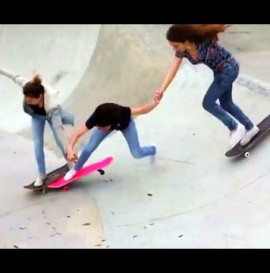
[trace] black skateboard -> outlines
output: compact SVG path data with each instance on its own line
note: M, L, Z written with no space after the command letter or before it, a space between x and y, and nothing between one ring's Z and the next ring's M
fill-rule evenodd
M43 185L41 186L34 186L34 181L30 184L23 187L26 189L28 189L36 191L40 191L45 193L46 188L47 190L47 185L52 182L53 182L59 178L65 175L69 170L69 168L67 164L65 164L65 165L61 167L54 170L48 174L45 180Z
M230 157L238 157L242 155L244 155L247 159L250 155L250 151L252 147L253 148L255 144L259 143L267 134L270 130L270 115L269 115L264 119L257 125L260 131L246 144L247 145L241 146L239 142L235 147L225 153L225 156Z

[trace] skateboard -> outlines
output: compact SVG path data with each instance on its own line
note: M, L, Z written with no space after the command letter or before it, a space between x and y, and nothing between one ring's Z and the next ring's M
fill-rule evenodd
M242 146L241 146L239 142L236 146L225 153L225 156L230 157L239 157L243 155L244 155L245 158L248 158L250 155L250 150L264 138L270 130L270 115L269 115L264 119L257 125L259 129L259 131L246 145Z
M45 193L47 192L49 184L54 182L65 175L69 170L69 168L67 164L64 165L54 170L48 174L43 185L39 186L34 186L34 181L30 184L23 187L26 189L27 189L35 191L39 191L44 194ZM100 169L95 170L97 171L102 175L106 174L105 173L104 170Z
M56 180L67 173L69 170L69 168L67 164L64 165L54 170L48 174L43 185L39 186L34 186L34 181L30 184L23 187L26 189L37 191L42 191L44 194L48 184Z
M113 157L108 157L103 160L95 163L93 163L85 167L84 167L77 172L74 177L69 180L65 180L63 175L59 178L53 182L48 184L47 187L51 189L54 189L61 188L66 191L70 190L68 184L92 173L93 172L98 171L103 175L105 174L104 170L101 170L106 167L107 167L112 163L113 159Z

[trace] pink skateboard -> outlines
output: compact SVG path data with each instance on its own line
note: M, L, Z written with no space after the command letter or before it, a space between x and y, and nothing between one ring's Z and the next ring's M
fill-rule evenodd
M57 180L47 185L48 188L62 188L62 186L64 190L69 190L68 184L85 176L91 174L91 173L99 170L100 171L104 168L108 166L112 163L113 159L113 157L108 157L103 160L92 164L82 168L83 169L80 169L72 179L66 181L65 179L64 181L64 176L61 177ZM104 170L103 172L100 174L104 174Z

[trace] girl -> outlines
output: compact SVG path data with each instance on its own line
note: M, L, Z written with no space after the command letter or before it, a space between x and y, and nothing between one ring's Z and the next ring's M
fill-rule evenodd
M67 139L64 130L63 124L74 125L74 116L61 108L58 99L58 90L57 90L50 86L42 83L41 77L38 75L34 76L30 81L5 69L0 68L0 74L9 78L22 87L24 98L24 111L32 117L32 133L34 145L35 156L38 168L39 175L38 176L34 183L35 186L41 186L46 178L46 171L44 151L44 132L45 122L48 122L53 133L56 143L61 151L62 155L66 158ZM66 160L70 167L73 162Z
M83 166L91 155L105 138L114 130L121 131L126 140L133 157L139 159L150 155L153 158L156 153L156 147L154 146L140 147L136 126L132 116L145 114L154 109L157 106L158 102L157 100L139 108L131 108L112 103L107 103L99 105L83 126L76 131L72 136L68 145L67 154L68 159L73 160L77 159L76 150L75 152L74 147L80 137L87 133L89 130L93 129L93 132L88 142L85 146L80 155L76 164L65 176L65 180L71 179Z
M203 100L203 108L220 120L230 130L230 136L229 147L232 148L240 142L242 146L246 144L260 131L232 100L232 89L233 83L237 77L239 72L239 65L233 56L224 48L218 42L218 34L225 31L228 26L223 24L201 25L173 24L169 29L166 36L171 46L175 51L175 56L171 67L161 87L155 94L155 98L160 100L170 84L173 80L182 62L182 58L186 58L194 65L202 63L208 66L214 72L214 79ZM239 125L230 115L240 122ZM218 99L220 104L216 103Z

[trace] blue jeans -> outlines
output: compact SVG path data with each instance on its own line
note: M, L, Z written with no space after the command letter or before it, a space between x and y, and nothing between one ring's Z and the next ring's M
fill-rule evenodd
M125 138L129 147L131 153L134 158L138 159L143 158L147 156L155 155L156 153L156 149L154 146L140 147L137 131L135 123L133 119L130 120L129 126L125 129L121 131ZM82 168L91 155L105 138L112 132L110 131L102 131L97 128L94 128L93 132L88 142L85 146L74 168L76 171Z
M207 92L203 100L203 108L209 112L221 121L226 125L230 131L237 129L237 122L230 116L232 116L242 124L245 126L246 130L252 129L254 125L251 121L242 111L237 105L235 105L232 99L232 91L233 83L237 77L239 72L239 67L237 63L232 64L227 62L219 73L214 73L214 80ZM215 103L219 99L220 104Z
M74 116L70 113L60 107L58 107L52 112L48 115L44 116L33 114L32 117L32 131L34 146L34 150L39 173L41 175L45 175L46 173L45 159L44 150L44 134L45 122L48 122L53 133L56 143L60 150L63 156L66 158L66 151L67 139L65 135L63 125L74 125Z

